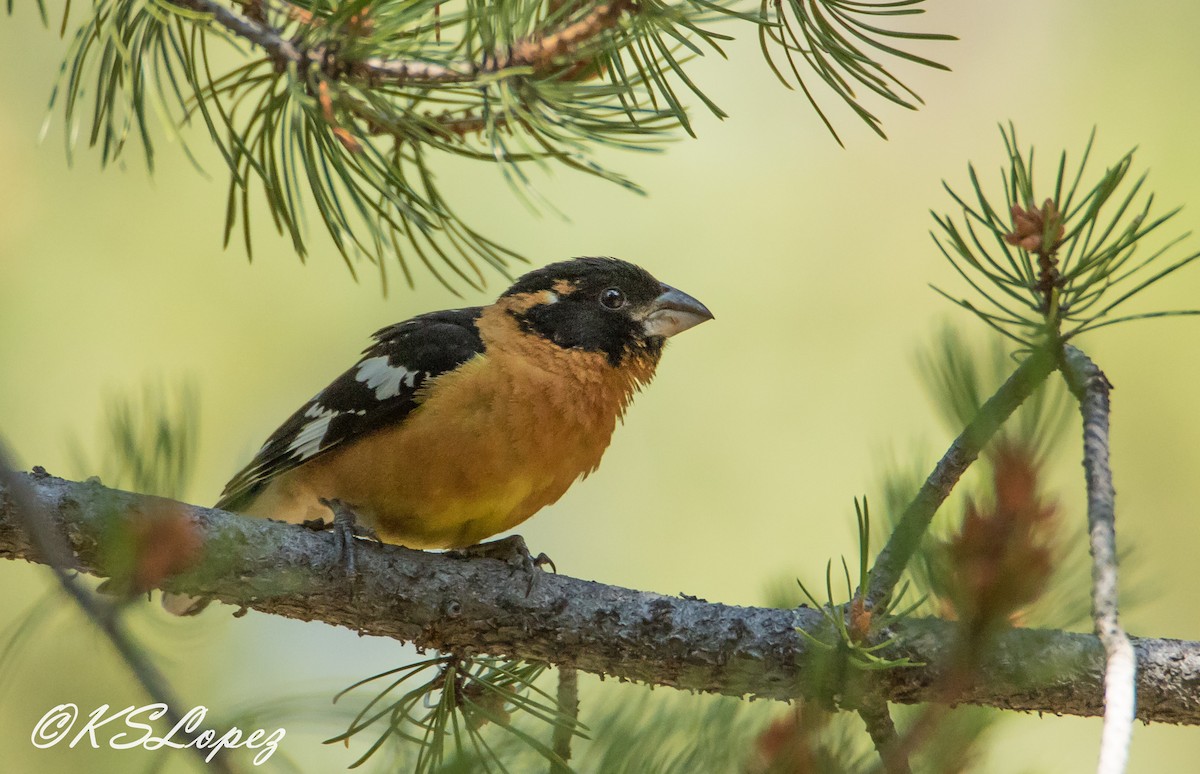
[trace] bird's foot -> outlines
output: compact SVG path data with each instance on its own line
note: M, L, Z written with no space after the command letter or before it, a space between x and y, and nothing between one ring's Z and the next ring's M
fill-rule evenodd
M357 576L355 538L362 537L378 542L379 538L371 527L357 523L357 514L345 503L338 499L327 499L323 498L319 501L331 510L333 517L331 525L323 519L308 520L301 524L307 528L321 530L332 529L338 550L339 560L347 577L352 579Z
M450 555L462 558L488 558L500 560L526 574L528 581L527 596L532 590L534 581L539 570L547 566L557 574L555 563L544 553L539 553L536 557L532 555L523 537L519 535L513 535L502 539L481 543L447 552Z

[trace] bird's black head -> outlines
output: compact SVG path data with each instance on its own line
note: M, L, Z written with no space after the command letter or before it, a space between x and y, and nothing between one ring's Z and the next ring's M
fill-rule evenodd
M646 353L657 360L666 338L714 317L703 304L686 294L660 282L645 270L628 262L602 257L584 257L552 264L524 275L500 297L511 300L510 312L525 330L543 337L563 347L604 353L612 366L619 366L630 353Z

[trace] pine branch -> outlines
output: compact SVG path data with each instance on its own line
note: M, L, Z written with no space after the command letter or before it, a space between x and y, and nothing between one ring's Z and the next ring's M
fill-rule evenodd
M284 38L280 31L259 20L243 17L225 6L212 0L162 0L167 4L209 15L219 24L234 35L242 38L262 48L277 64L285 67L289 64L295 64L302 67L310 63L309 55L301 50L291 41Z
M448 652L503 654L641 682L707 692L785 700L818 692L822 681L808 664L810 647L797 628L818 637L826 623L820 611L737 607L626 589L555 575L540 576L529 593L506 563L483 559L471 560L365 542L357 547L358 583L345 579L332 536L293 526L178 503L170 507L190 520L209 556L198 568L161 585L172 591L208 595L227 603L300 620L323 622ZM1096 716L1103 711L1104 650L1096 636L1058 631L1015 629L1001 635L958 701L1017 710ZM105 527L132 514L148 513L170 501L108 489L100 484L64 481L39 470L23 475L37 504L58 523L70 540L80 571L105 575L100 541ZM1200 726L1200 642L1133 638L1138 665L1139 719ZM884 634L895 640L884 655L928 665L862 673L867 686L885 700L910 704L936 698L939 669L949 655L954 623L933 619L899 621ZM44 562L21 528L14 498L0 491L0 557Z
M1105 678L1105 715L1098 770L1099 774L1119 774L1125 770L1137 704L1136 681L1136 663L1131 642L1118 621L1117 555L1115 532L1115 494L1109 462L1109 393L1111 386L1104 374L1084 353L1072 346L1064 347L1062 370L1072 391L1079 401L1083 422L1084 465L1087 484L1090 547L1093 560L1092 583L1092 603L1095 628L1107 655Z
M598 162L599 149L654 150L679 128L695 136L687 104L689 94L720 118L726 115L688 74L688 61L709 51L724 55L715 24L734 19L773 30L764 10L705 0L470 3L445 7L436 0L369 0L331 5L300 0L95 0L75 34L50 102L62 108L69 154L79 136L98 148L106 165L137 144L153 166L156 115L186 150L186 125L201 122L230 172L225 217L225 244L239 236L251 256L257 208L265 203L270 222L303 259L311 249L308 223L319 224L352 274L371 262L387 292L389 263L394 259L411 287L418 262L450 290L485 286L488 267L508 277L510 262L524 258L471 227L469 216L445 198L432 168L433 159L446 155L495 165L515 194L536 210L555 210L555 205L536 191L530 167L560 165L642 192L632 180ZM810 45L837 49L831 55L858 75L829 82L842 99L858 104L849 81L877 82L872 55L909 57L882 42L889 38L940 38L877 28L871 19L909 14L884 4L823 0L816 6L798 5L789 15L846 17L853 42L836 32L818 34ZM213 43L224 41L238 51L232 67L222 68Z
M583 18L546 33L534 35L516 42L506 51L496 51L477 62L465 61L444 65L416 60L372 57L346 64L350 73L376 84L433 85L469 82L513 67L531 67L535 72L544 72L570 56L587 42L615 26L623 12L632 8L631 0L614 0L597 6ZM215 0L163 0L165 3L212 16L215 21L231 33L261 47L279 67L295 65L302 69L310 65L329 66L324 50L303 50L282 36L281 31L262 21L240 15Z

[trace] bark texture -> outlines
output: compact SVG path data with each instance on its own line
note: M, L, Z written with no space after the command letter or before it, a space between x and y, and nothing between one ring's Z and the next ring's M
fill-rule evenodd
M690 690L784 700L822 694L822 683L806 664L811 645L796 633L797 627L829 640L818 611L740 607L632 590L558 575L537 575L531 585L524 571L492 559L466 559L359 541L356 579L347 579L331 534L110 489L98 483L66 481L36 470L22 475L39 504L69 539L81 571L108 576L100 541L115 522L135 514L179 513L189 518L202 540L207 555L201 566L162 585L169 591L207 595L225 603L300 620L321 622L445 651L516 656L629 680ZM959 698L963 702L1017 710L1093 716L1102 714L1105 653L1096 636L1061 631L1016 629L1000 637L977 682ZM1138 661L1138 717L1147 721L1200 725L1200 642L1132 638ZM952 635L952 622L923 618L895 626L891 657L905 656L927 665L865 674L863 687L889 702L914 703L930 699ZM11 496L0 489L0 557L41 562L20 527Z

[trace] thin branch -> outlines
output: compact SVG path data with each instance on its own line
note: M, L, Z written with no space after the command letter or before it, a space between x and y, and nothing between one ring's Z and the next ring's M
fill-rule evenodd
M1111 386L1104 374L1083 352L1072 346L1066 346L1063 353L1062 370L1069 386L1079 401L1083 422L1084 469L1087 484L1090 549L1093 558L1092 581L1092 605L1095 630L1104 646L1107 658L1105 677L1105 713L1097 774L1121 774L1126 767L1137 703L1137 666L1132 644L1119 624L1118 609L1117 554L1115 532L1115 494L1109 462L1109 393Z
M43 502L28 485L26 479L12 468L5 445L0 441L0 494L16 507L10 509L15 519L5 527L19 530L39 562L48 565L59 584L85 615L107 638L152 702L165 706L163 717L168 728L177 728L186 738L192 735L184 727L184 720L178 709L184 705L178 700L166 679L140 649L126 630L114 604L102 601L81 583L73 571L76 567L75 555L69 542L53 527ZM226 774L233 773L226 751L218 751L210 758L204 746L186 745L199 760Z
M911 769L906 754L896 746L899 740L894 722L886 702L876 699L865 702L856 710L863 721L883 764L883 771L887 774L911 774Z
M977 458L982 449L1006 420L1034 391L1056 367L1055 359L1045 351L1035 349L994 395L985 402L973 420L954 441L899 519L887 543L880 552L870 573L867 601L873 609L890 597L909 561L918 548L937 510L965 471Z
M489 65L496 70L512 67L529 66L538 71L544 70L566 59L588 41L616 25L622 13L633 7L632 0L612 0L607 3L597 5L584 17L549 33L532 36L513 45L511 53L506 57L497 56Z
M285 39L278 30L260 21L239 15L227 7L212 0L164 0L167 4L209 15L219 24L235 35L262 48L272 60L281 65L292 63L303 66L308 63L308 57L289 40Z
M570 774L571 769L565 763L571 759L571 742L575 733L579 708L578 671L572 668L559 668L558 673L558 686L556 698L559 710L569 718L570 722L556 725L552 736L552 748L554 752L563 763L552 761L550 770L551 774Z
M209 596L226 603L301 620L315 620L446 652L504 655L549 663L622 679L698 691L786 700L817 694L827 682L809 663L812 646L797 627L818 638L828 630L822 612L806 608L790 610L738 607L642 592L552 574L540 575L531 587L511 565L491 559L468 559L366 542L356 546L357 579L346 578L333 537L296 526L176 503L170 507L189 520L207 551L207 561L162 585L170 591ZM1095 716L1103 711L1104 650L1095 635L1015 628L1001 635L957 701L1016 710ZM113 519L164 506L161 499L112 490L94 482L69 482L38 471L23 476L40 508L68 535L81 571L104 574L102 538ZM1138 661L1139 719L1200 726L1200 642L1134 638L1132 642ZM942 665L948 663L956 624L935 619L912 619L897 622L883 634L895 640L878 654L892 661L905 658L923 665L861 674L866 687L893 703L936 701ZM16 500L0 491L0 558L42 560L18 521Z
M506 51L498 51L486 56L480 62L464 61L445 65L411 59L395 59L372 57L348 63L349 73L375 82L432 84L468 83L484 75L515 67L530 67L539 72L544 72L570 56L587 42L616 25L622 13L632 7L630 0L614 0L597 6L583 18L546 33L537 34L517 41ZM304 51L283 37L279 30L261 21L240 15L215 0L163 0L169 4L212 16L214 21L233 34L262 48L279 66L296 65L302 69L311 64L322 64L324 53L318 50Z

